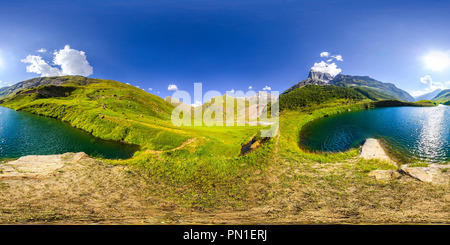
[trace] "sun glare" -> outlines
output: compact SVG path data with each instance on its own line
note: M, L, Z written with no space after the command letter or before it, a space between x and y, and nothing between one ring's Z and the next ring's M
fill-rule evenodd
M424 58L427 68L428 68L434 71L441 71L450 66L450 57L448 52L434 51L433 51Z
M3 68L4 63L3 60L2 54L0 50L0 68Z

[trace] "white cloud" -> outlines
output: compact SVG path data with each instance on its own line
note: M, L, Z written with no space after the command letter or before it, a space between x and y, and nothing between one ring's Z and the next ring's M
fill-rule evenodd
M333 58L339 61L343 61L342 55L336 55L332 56Z
M42 48L35 51L39 53L44 53L48 51L44 48Z
M148 88L149 92L150 91L154 90L152 88Z
M340 73L342 70L339 68L337 66L334 62L330 63L334 60L341 61L343 61L342 55L338 54L339 55L332 55L328 52L322 52L321 54L320 52L320 57L331 57L325 61L322 61L318 63L314 63L314 65L311 69L315 71L318 71L324 73L328 73L333 77Z
M320 52L320 57L332 57L326 61L329 62L330 62L334 59L336 59L338 61L343 61L342 55L338 54L339 55L332 55L328 52L322 52L321 54Z
M314 63L314 65L311 69L315 71L318 71L324 73L328 73L333 77L340 73L342 71L339 67L338 69L337 66L334 62L332 63L327 63L323 61L319 62L321 63Z
M253 89L253 86L249 86L248 88L249 90Z
M263 89L264 91L268 90L269 92L271 89L271 87L267 86L266 85Z
M232 89L228 92L234 93L235 91L236 90Z
M7 82L0 81L0 88L5 87L13 85Z
M428 85L430 90L433 91L437 89L446 89L446 86L439 82L434 82L429 74L425 76L420 78L421 83L423 83Z
M176 85L172 84L171 83L168 87L168 90L173 91L174 91L178 90L178 87Z
M53 64L59 66L60 68L51 66L47 62L43 60L41 56L29 55L24 59L21 60L21 62L30 64L26 68L27 72L39 74L43 77L50 76L76 75L87 76L93 74L93 68L89 64L86 58L85 52L72 49L67 44L63 49L54 52Z
M320 57L329 57L330 53L328 52L322 52L321 54L320 52Z
M432 79L430 75L426 75L426 76L420 78L421 83L428 84L429 84L433 83Z
M65 45L64 49L62 49L54 53L54 59L53 61L55 65L61 66L61 70L64 75L75 75L88 76L93 73L93 68L89 64L86 58L85 52L76 50L75 49L71 49L69 45Z
M202 105L201 101L197 101L199 100L195 101L195 103L191 104L191 106L196 107L201 106Z
M425 75L425 76L420 78L420 82L429 86L422 90L411 91L413 92L409 93L412 95L410 96L416 97L420 96L424 94L432 92L438 89L442 89L443 90L449 88L442 83L433 81L430 75ZM450 81L445 83L450 85Z
M29 63L29 64L26 68L26 72L32 73L41 74L42 77L51 76L61 76L62 74L59 68L54 67L50 66L47 62L43 60L41 56L29 55L25 58L20 61L24 63Z

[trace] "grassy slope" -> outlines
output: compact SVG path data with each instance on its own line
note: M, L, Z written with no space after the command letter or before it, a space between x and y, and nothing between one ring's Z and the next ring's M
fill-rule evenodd
M280 113L280 134L251 154L239 157L240 146L262 128L258 126L228 127L189 127L185 126L177 127L171 126L168 112L172 107L139 89L126 85L109 82L78 87L69 97L32 99L33 95L19 96L8 101L4 105L13 108L62 119L101 137L109 137L139 144L144 147L132 159L108 162L115 164L128 164L137 167L151 179L155 185L161 185L159 194L200 210L214 207L235 208L242 209L257 205L266 205L275 202L274 206L284 202L283 193L291 186L301 185L298 192L302 198L299 202L316 200L317 205L309 205L315 209L318 205L333 208L333 204L327 201L335 198L346 205L347 195L345 190L351 188L383 188L381 184L368 177L367 173L374 169L392 169L392 166L376 161L355 161L359 149L354 149L340 153L311 153L302 151L298 146L298 139L301 128L306 123L324 116L347 110L358 110L374 106L373 102L366 100L357 101L346 98L315 103L293 110L285 110ZM316 167L326 168L330 163L340 164L345 163L339 173L318 174ZM170 151L190 138L197 138L193 142L179 149ZM321 195L312 196L310 188ZM152 150L166 149L158 154ZM147 132L155 132L151 137ZM294 203L286 203L288 208ZM295 168L290 172L286 172L290 168ZM299 170L301 174L292 174ZM308 209L307 205L302 209Z
M17 110L25 111L40 115L57 118L104 139L122 141L139 145L144 148L155 149L169 149L177 146L192 136L188 132L179 130L167 123L173 106L156 96L149 94L142 90L132 86L109 80L91 79L92 82L86 85L79 85L75 83L69 83L62 86L72 88L72 92L66 97L51 97L36 93L26 94L30 89L22 91L16 95L7 97L2 105ZM39 89L44 90L48 85Z
M133 86L109 80L91 79L91 83L81 85L75 82L70 82L64 85L71 88L67 97L50 97L31 91L36 89L28 89L4 99L3 106L36 114L60 119L103 139L118 140L140 145L141 149L132 159L109 161L114 164L127 164L137 166L157 180L168 184L173 187L173 191L179 188L189 188L185 191L174 193L174 196L180 196L191 204L202 203L207 206L220 201L227 196L235 196L237 192L243 192L239 187L244 183L242 179L255 169L260 167L262 162L267 162L267 157L259 158L259 154L267 154L262 151L255 155L238 157L241 144L246 142L262 128L261 126L242 126L236 127L216 126L212 127L200 126L193 127L185 126L176 127L171 124L171 113L174 107L162 99ZM196 138L193 142L177 150L170 150L178 147L188 140ZM37 89L45 90L47 86Z
M438 103L447 104L448 106L450 99L450 89L446 89L446 90L441 91L436 97L432 99L434 102Z
M406 92L396 87L394 84L381 82L367 76L354 76L338 74L331 82L333 85L342 86L359 87L364 90L370 89L379 96L383 93L382 97L388 96L392 98L383 98L384 99L389 99L393 98L394 99L406 101L414 101L414 98Z

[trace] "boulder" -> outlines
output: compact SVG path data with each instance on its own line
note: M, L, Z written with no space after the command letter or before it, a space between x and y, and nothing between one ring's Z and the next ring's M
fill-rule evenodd
M399 178L401 176L399 172L395 170L372 170L368 175L373 177L378 180L391 180Z
M79 153L76 153L73 155L72 162L75 163L81 160L90 159L89 155L85 154L87 153L81 152L77 152Z
M436 184L449 185L450 179L450 172L446 170L450 167L446 165L431 164L427 167L411 167L407 165L403 165L400 169L401 173L409 176L420 181L425 182Z
M251 150L255 150L256 149L260 146L260 142L258 141L257 141L253 143L250 147Z

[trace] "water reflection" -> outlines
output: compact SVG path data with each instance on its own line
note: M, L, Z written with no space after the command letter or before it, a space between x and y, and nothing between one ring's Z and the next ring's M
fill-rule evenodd
M71 126L58 120L54 119L37 116L29 113L17 111L8 108L0 107L0 160L10 158L17 158L27 155L37 155L60 154L68 152L84 152L91 156L101 157L111 159L123 159L132 157L135 151L139 150L138 146L117 142L102 140L93 136L86 132Z
M423 156L424 160L428 160L433 159L443 154L443 151L447 142L444 142L446 130L445 123L445 106L441 105L423 112L424 113L424 120L422 120L421 129L418 139L417 144L417 150L420 156Z
M366 138L377 138L382 139L394 152L398 152L407 159L415 159L421 161L436 163L442 163L450 161L450 107L441 105L436 107L400 107L382 108L352 112L344 113L317 120L302 127L299 141L300 145L303 149L315 151L330 151L334 152L343 151L356 147L363 143Z

